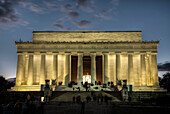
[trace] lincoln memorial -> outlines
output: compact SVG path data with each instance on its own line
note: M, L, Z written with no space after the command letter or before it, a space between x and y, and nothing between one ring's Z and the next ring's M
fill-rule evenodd
M20 41L15 43L17 47L17 52L18 58L17 65L16 82L15 87L12 88L13 91L41 91L41 86L45 84L45 80L49 80L51 85L53 80L57 81L56 86L59 86L59 81L61 86L68 86L69 83L74 81L78 87L82 85L80 84L87 82L95 85L97 82L101 82L101 85L111 83L116 86L118 82L122 80L126 80L128 85L132 85L133 91L158 91L159 89L157 62L157 47L160 41L142 41L142 31L67 31L63 32L55 31L33 31L33 38L32 42L26 42Z

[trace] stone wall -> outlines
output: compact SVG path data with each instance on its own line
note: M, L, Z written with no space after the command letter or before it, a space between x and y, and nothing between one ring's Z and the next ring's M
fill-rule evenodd
M166 94L166 92L147 92L149 91L145 92L146 91L141 92L137 91L139 92L129 92L129 96L130 96L132 101L142 101L154 99L158 98L162 96L165 96Z

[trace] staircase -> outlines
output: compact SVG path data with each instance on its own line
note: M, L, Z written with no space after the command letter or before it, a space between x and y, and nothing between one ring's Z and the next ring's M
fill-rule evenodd
M86 101L86 97L89 96L91 97L92 100L93 98L92 99L91 92L77 91L69 91L71 92L67 91L68 92L60 91L56 91L52 93L52 97L51 101L62 102L72 102L73 100L73 96L75 96L75 97L79 95L81 96L81 100L84 101ZM106 95L111 98L112 98L111 102L120 102L120 98L119 97L117 98L118 97L114 97L119 95L115 93L113 94L107 93L103 91L95 91L93 92L97 97L97 95L101 95L102 93L102 96L106 96Z

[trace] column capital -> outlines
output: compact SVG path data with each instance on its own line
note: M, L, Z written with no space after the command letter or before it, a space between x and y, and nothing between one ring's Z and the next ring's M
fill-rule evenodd
M146 54L145 56L145 60L146 62L149 58L149 54Z
M29 59L29 55L27 53L25 56L26 59Z
M108 55L109 53L108 52L104 52L103 55Z
M96 53L90 53L90 56L96 56Z
M109 52L110 55L116 55L116 53L114 52Z
M34 52L34 55L40 55L40 52Z
M76 53L79 55L83 55L83 53Z
M65 53L65 55L71 55L71 53Z

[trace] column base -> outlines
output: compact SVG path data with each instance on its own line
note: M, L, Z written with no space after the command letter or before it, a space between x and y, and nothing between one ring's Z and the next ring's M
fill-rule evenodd
M40 91L41 90L41 86L39 85L29 85L31 86L25 85L20 85L22 86L17 86L11 87L11 90L9 91Z

